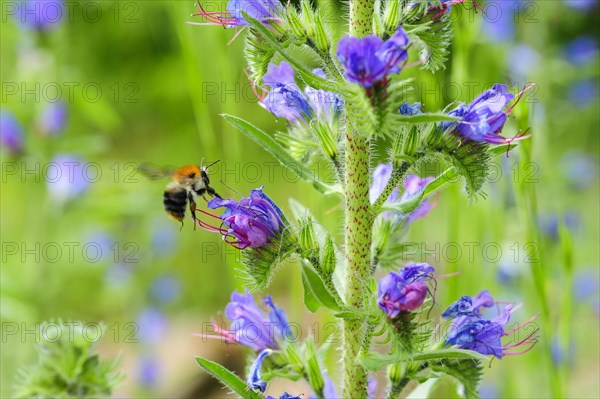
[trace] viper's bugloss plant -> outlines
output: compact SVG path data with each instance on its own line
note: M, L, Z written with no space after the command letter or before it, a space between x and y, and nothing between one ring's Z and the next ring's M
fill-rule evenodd
M234 293L224 315L232 322L229 328L213 323L214 333L229 343L239 343L253 350L245 380L207 359L197 358L199 364L233 391L246 398L260 398L269 393L269 381L275 377L307 380L309 392L277 392L265 397L287 399L302 395L319 398L337 397L335 382L341 380L341 397L365 398L375 394L368 375L387 367L387 398L398 397L411 381L423 382L446 374L460 382L465 397L477 397L484 362L489 356L500 358L529 351L537 341L538 329L511 343L509 337L531 324L532 320L512 329L507 326L513 305L506 306L490 319L483 310L498 305L485 290L475 298L463 297L441 315L453 320L441 340L434 332L438 289L443 289L442 274L433 275L444 266L410 262L406 259L404 237L418 220L429 218L443 188L460 178L471 201L481 196L493 157L510 151L512 143L529 137L526 133L506 134L508 119L524 92L513 94L506 85L496 84L468 104L449 105L445 110L428 110L419 102L409 103L411 79L404 79L405 69L419 67L432 72L445 68L452 40L450 9L465 0L381 1L349 0L348 34L337 35L321 9L314 9L311 0L301 0L299 6L275 0L229 1L227 10L207 12L200 3L200 15L207 23L240 28L234 37L246 31L247 76L261 106L287 123L276 132L266 132L237 116L223 115L226 120L265 149L280 162L325 196L338 196L344 209L344 229L328 231L316 221L315 214L290 198L291 219L286 218L280 208L260 188L241 200L215 198L208 203L210 209L225 209L221 216L201 211L220 225L198 220L200 226L219 233L243 254L240 269L250 291L264 291L285 259L296 260L301 272L305 306L310 311L331 311L341 324L342 358L336 370L323 370L322 351L313 337L293 337L285 313L267 296L261 309L250 293ZM323 181L311 169L325 161L335 172L335 181ZM343 231L344 245L335 244Z

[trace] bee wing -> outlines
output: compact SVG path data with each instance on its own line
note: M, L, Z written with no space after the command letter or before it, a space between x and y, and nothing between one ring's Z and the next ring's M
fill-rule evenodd
M171 167L162 167L147 163L142 163L144 164L139 165L138 170L140 173L149 178L154 180L171 177L176 169L177 168Z

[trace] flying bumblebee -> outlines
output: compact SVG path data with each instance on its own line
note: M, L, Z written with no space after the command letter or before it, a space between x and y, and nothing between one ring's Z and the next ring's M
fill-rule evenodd
M157 179L171 177L172 181L165 189L163 196L163 203L165 211L172 217L182 223L182 228L187 204L189 203L189 209L194 221L196 221L196 205L195 198L200 197L207 201L205 193L213 197L222 198L210 185L210 181L207 172L208 169L219 161L217 160L206 167L199 165L187 165L176 169L162 168L147 164L140 165L139 171L146 176L152 179Z

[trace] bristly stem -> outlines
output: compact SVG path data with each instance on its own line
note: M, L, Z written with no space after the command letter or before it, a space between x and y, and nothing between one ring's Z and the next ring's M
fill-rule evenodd
M373 205L373 211L378 211L387 199L401 182L411 165L411 163L404 161L398 168L393 170L392 174L382 193L377 199Z
M360 311L364 306L366 293L365 284L370 275L370 256L372 236L372 224L373 220L369 200L370 166L370 148L368 139L355 129L356 124L348 118L346 125L345 172L345 228L346 306ZM366 322L361 319L344 319L344 364L343 398L367 398L367 373L360 361L359 357L366 333ZM374 8L374 0L350 0L350 35L361 37L371 33Z

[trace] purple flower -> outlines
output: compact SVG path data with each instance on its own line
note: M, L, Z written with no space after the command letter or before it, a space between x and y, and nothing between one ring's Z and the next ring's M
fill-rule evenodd
M600 94L599 91L599 84L597 79L583 79L575 82L570 86L568 94L568 101L578 106L587 106L591 104L595 104L595 102L598 98Z
M149 356L143 356L139 362L139 367L138 371L139 375L139 381L142 385L146 387L150 387L155 386L160 372L160 365L158 361L153 357Z
M229 28L250 25L244 18L243 12L264 24L279 21L279 15L283 12L283 7L279 0L229 0L227 8L227 12L217 11L206 11L202 5L202 0L197 1L199 12L193 16L200 16L206 19L209 24L220 25Z
M251 247L259 248L270 242L275 237L280 234L285 227L283 222L284 218L283 213L267 195L263 193L262 187L251 191L250 197L237 201L218 198L211 199L208 204L209 208L214 209L225 207L225 212L220 216L226 228L222 228L218 229L226 242L240 249Z
M393 319L397 318L401 312L414 311L422 305L428 293L428 288L424 281L431 276L434 271L433 267L425 263L418 264L410 264L397 272L391 272L378 282L378 306L387 314L388 318Z
M264 298L264 302L272 309L267 314L257 305L252 295L247 290L244 294L236 292L231 293L231 300L227 305L225 309L225 315L231 322L229 330L221 329L217 323L213 321L213 326L217 334L229 343L236 343L244 345L257 351L261 351L269 348L274 349L278 348L280 341L292 336L287 317L282 309L277 307L272 301L271 297ZM195 334L203 337L207 336L200 334Z
M593 157L585 153L578 150L573 150L563 156L561 160L561 169L564 170L567 179L572 187L578 190L583 190L590 186L598 177L598 161Z
M508 56L508 61L512 74L520 81L525 80L529 73L538 66L540 58L538 52L528 45L521 44L512 48Z
M170 224L165 223L161 217L161 220L154 223L152 227L152 232L151 241L152 249L158 254L163 256L173 252L177 244L177 238L174 230Z
M91 264L95 264L110 257L114 258L115 250L115 240L108 234L104 232L98 232L88 237L84 245L86 261ZM118 259L114 260L118 262Z
M280 395L279 399L301 399L303 398L299 395L293 395L286 392L284 392L284 393ZM277 399L269 395L265 398L268 399ZM325 398L328 399L330 398Z
M132 274L132 270L131 265L120 262L111 266L106 272L105 276L105 280L108 285L112 287L117 288L121 287L127 284L131 278Z
M565 48L566 58L572 63L578 66L584 65L596 61L598 54L598 45L596 40L590 36L581 36L569 43Z
M16 154L22 151L23 145L23 131L21 126L13 115L9 112L3 109L0 112L0 145L6 148L11 154Z
M18 21L24 26L42 31L48 31L57 26L62 19L64 11L63 2L62 0L25 0L18 5L18 9L19 11L17 15Z
M446 338L445 347L454 345L462 349L472 350L485 355L492 355L500 359L504 356L521 354L530 350L537 342L537 327L520 342L510 345L502 345L501 338L524 327L532 322L536 318L534 317L511 331L505 331L504 327L508 323L512 309L512 304L505 306L498 316L492 319L486 319L480 311L484 308L490 308L496 304L488 291L484 290L474 298L467 296L462 297L448 308L441 317L454 318ZM520 352L510 350L525 346L524 350Z
M323 389L323 397L326 399L337 399L338 397L335 385L332 379L325 373L323 375L324 386ZM313 393L309 398L310 399L317 399L317 395Z
M264 393L266 389L266 382L262 380L261 370L262 364L266 358L268 356L272 353L272 349L263 349L259 354L255 360L252 364L247 378L247 383L250 388L254 390L258 390Z
M172 301L176 298L179 293L180 289L180 283L179 279L172 275L162 275L155 279L152 284L150 291L152 296L157 302L162 303L168 303Z
M64 130L67 120L67 108L65 103L61 101L47 104L42 113L38 121L38 125L42 133L46 135L58 135Z
M368 386L367 391L368 395L368 399L374 399L377 392L378 387L378 383L377 379L373 377L369 377L368 380Z
M338 45L337 56L343 66L346 78L351 82L358 84L366 88L370 88L376 83L384 79L388 75L392 73L400 73L403 64L407 60L408 56L407 50L409 39L404 30L401 26L385 43L379 36L370 36L362 38L348 37L341 39Z
M139 329L138 334L141 341L150 344L158 344L162 339L166 330L167 322L166 316L155 308L149 307L142 311L138 316L137 325Z
M505 42L510 41L514 38L515 30L515 22L517 17L517 13L524 7L520 4L524 0L517 0L517 2L513 2L500 0L487 3L484 16L482 23L482 29L493 42ZM517 6L515 9L515 3Z
M75 156L68 154L62 154L54 157L49 165L46 180L47 187L49 194L59 202L67 201L75 198L81 195L88 189L90 184L85 171L85 162L81 159Z
M505 111L507 104L511 102L515 96L507 91L507 86L502 84L495 84L492 89L488 90L482 94L467 106L461 105L448 114L463 118L453 129L453 133L476 142L485 142L493 144L505 144L517 140L527 138L527 136L520 136L512 139L508 139L499 135L503 128L508 116L508 111Z
M295 73L290 64L284 61L278 65L271 63L263 79L264 84L270 88L265 98L260 100L261 105L277 117L283 118L296 124L302 121L308 122L315 117L329 119L340 115L343 102L338 94L322 90L317 90L307 85L303 93L295 81ZM320 69L314 69L314 73L319 76L326 77L325 73Z
M403 185L405 190L400 198L397 188L393 190L387 200L388 203L392 203L408 201L421 193L424 189L434 178L421 178L416 175L410 175L405 178ZM373 173L373 182L369 191L371 205L375 203L377 199L383 192L392 174L393 168L391 164L379 164L375 169ZM384 212L384 217L389 220L395 219L404 220L408 223L412 223L416 220L426 216L433 206L429 200L425 199L419 206L407 215L402 215L397 212Z

